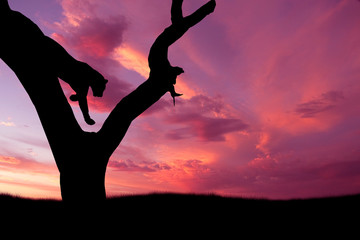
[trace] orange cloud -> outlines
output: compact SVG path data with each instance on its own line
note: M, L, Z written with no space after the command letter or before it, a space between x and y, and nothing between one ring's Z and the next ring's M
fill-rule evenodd
M56 164L46 164L27 159L20 157L4 156L0 156L0 188L2 193L8 193L18 195L23 195L36 198L41 197L60 198L59 179L59 174L55 165Z
M127 45L122 45L114 50L113 54L113 58L118 61L121 65L125 67L126 69L134 71L141 75L143 78L147 79L149 75L150 70L148 66L148 61L146 56L142 53L132 48Z
M0 124L0 126L11 127L12 127L16 126L14 122L9 122L1 121Z
M200 160L192 159L194 160L182 160L178 159L178 160L167 161L168 169L166 169L154 172L148 172L144 174L154 182L159 185L166 185L180 192L190 192L195 191L197 184L202 180L200 179L206 178L212 173L212 169L204 162Z
M113 59L114 59L127 69L137 72L140 75L146 80L149 76L150 69L149 69L147 56L133 48L130 45L126 44L115 49L113 53ZM176 88L177 91L183 94L182 99L189 99L197 94L183 79L181 76L177 81Z
M7 164L16 165L20 164L21 161L14 157L4 156L0 156L0 164L3 163Z

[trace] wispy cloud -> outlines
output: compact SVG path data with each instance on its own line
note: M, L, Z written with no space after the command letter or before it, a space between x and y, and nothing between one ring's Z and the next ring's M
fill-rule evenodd
M18 165L20 162L21 161L17 159L17 158L9 156L0 156L0 163L2 164L6 163L4 164Z
M16 126L14 122L5 121L1 121L0 124L0 126L11 127L15 127Z
M302 118L310 118L315 116L316 115L329 110L333 109L336 105L337 102L344 99L343 93L340 91L331 91L321 95L321 96L315 99L308 102L297 105L295 112L300 115L301 115Z
M221 97L211 97L203 95L198 95L181 103L181 110L165 118L167 122L182 127L171 130L166 136L170 139L174 140L185 139L195 137L203 141L225 141L225 134L248 130L249 125L239 118L235 118L229 114L232 112L225 105Z
M145 162L145 161L137 163L131 160L120 160L116 161L112 161L109 163L109 167L112 168L117 171L123 171L144 172L152 172L162 170L168 170L172 168L167 164L165 163L154 162L156 161L149 162Z
M128 46L124 45L120 47L119 47L114 50L114 59L118 61L121 65L130 70L132 70L138 73L144 78L148 78L150 69L149 70L147 58L146 59L145 55Z
M70 27L60 26L64 33L54 33L52 36L66 46L71 46L71 49L84 57L88 56L96 58L103 58L109 56L113 51L117 47L123 42L123 33L127 26L123 17L113 17L109 19L103 19L88 17L89 18L79 19L76 26L66 25Z
M224 141L226 140L224 135L228 133L237 132L245 130L249 127L243 121L239 119L216 118L206 117L195 114L190 114L188 115L177 116L169 118L169 122L176 124L184 125L186 127L176 129L169 132L167 135L168 138L173 140L190 138L193 137L197 137L203 141Z
M0 174L1 192L23 195L33 197L45 197L60 198L58 182L58 173L55 164L49 164L37 162L33 160L19 156L15 153L9 156L0 155Z

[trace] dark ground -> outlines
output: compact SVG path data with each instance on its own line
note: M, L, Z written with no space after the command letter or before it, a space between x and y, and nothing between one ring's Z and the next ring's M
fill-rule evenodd
M5 223L24 223L28 225L46 226L63 225L74 228L87 225L87 229L102 228L114 231L131 231L134 235L144 233L145 229L152 235L160 233L170 228L181 233L191 231L195 232L214 233L225 228L224 233L249 231L255 236L273 236L282 233L303 234L310 229L326 233L339 230L347 232L359 229L360 195L313 199L280 201L257 199L230 198L213 195L168 194L149 194L108 198L103 207L97 208L90 206L80 210L80 208L70 209L60 201L50 200L34 200L15 197L7 195L0 195L0 209L1 219L6 219Z

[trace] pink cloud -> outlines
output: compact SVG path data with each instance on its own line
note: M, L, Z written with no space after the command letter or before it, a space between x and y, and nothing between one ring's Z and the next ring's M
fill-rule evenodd
M167 134L167 138L174 140L195 137L199 138L203 141L225 141L224 135L228 133L236 132L246 130L249 126L239 119L235 119L217 118L206 117L196 114L189 114L178 116L172 117L167 121L173 124L178 124L185 125L185 127L176 129Z
M230 117L225 114L227 110L220 96L212 98L204 95L198 95L188 100L184 100L180 105L181 110L178 110L177 113L167 117L167 122L171 124L182 125L182 127L171 131L167 134L167 138L174 140L196 137L204 141L225 141L225 134L247 130L249 126L240 119Z
M174 160L168 161L166 168L160 169L147 173L147 177L153 181L153 182L157 183L158 187L165 188L171 187L173 189L180 192L207 192L199 186L207 182L201 179L206 179L212 176L211 174L212 170L207 164L200 160L193 159L185 160L176 159ZM196 181L194 182L194 178Z
M1 169L7 169L16 172L26 172L30 171L34 173L56 173L56 169L54 164L51 164L41 163L34 160L23 157L21 157L13 155L14 156L0 156Z
M323 112L328 111L334 108L336 103L339 101L344 99L343 93L339 91L331 91L323 94L318 98L305 103L298 104L295 111L297 114L301 115L302 118L309 118L313 117L317 114L319 114Z
M163 170L168 170L172 168L165 163L159 163L154 161L150 162L135 162L131 160L119 160L117 161L111 161L108 166L114 170L119 171L124 171L145 172L151 172Z
M1 191L6 193L17 194L35 197L45 197L60 198L59 187L57 183L58 175L59 175L57 170L55 164L40 163L30 159L18 156L14 157L17 154L10 154L13 156L0 156L0 182L2 187Z
M21 161L14 157L4 156L0 156L0 162L1 164L5 164L18 165Z
M277 199L320 197L354 193L359 186L359 181L360 177L358 173L359 167L358 161L340 162L319 164L319 159L312 164L305 163L306 159L293 159L296 155L288 155L268 156L255 158L248 166L233 168L227 168L216 167L209 165L209 171L196 181L188 183L187 187L193 191L204 192L209 191L220 194Z
M67 26L63 34L56 33L52 36L57 40L63 45L67 46L71 46L72 51L74 51L83 58L88 56L96 58L103 58L109 56L115 48L122 44L123 38L123 33L127 26L125 21L123 17L113 17L109 19L90 18L86 18L80 21L77 26Z

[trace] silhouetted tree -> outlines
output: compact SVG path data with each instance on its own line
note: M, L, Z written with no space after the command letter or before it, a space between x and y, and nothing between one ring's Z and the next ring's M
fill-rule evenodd
M215 0L211 0L189 16L183 18L182 9L183 0L173 0L171 10L172 24L161 33L150 49L149 58L150 75L148 79L135 90L125 97L118 103L97 133L83 131L76 120L69 104L63 92L58 79L60 78L69 84L76 92L77 98L81 96L86 99L87 89L91 86L95 96L101 97L107 81L96 71L86 64L79 61L70 56L59 44L44 35L34 23L23 15L10 9L7 0L0 0L0 56L3 60L15 73L25 89L35 107L48 140L58 168L60 173L60 182L62 198L65 202L80 203L98 202L106 199L105 184L105 174L109 158L121 142L133 120L161 98L168 90L174 98L181 95L175 92L174 86L177 76L184 72L182 68L171 66L168 60L168 48L182 36L190 28L214 11L216 5ZM87 111L87 104L83 112L85 120L91 125ZM90 82L80 81L83 79L94 79Z

